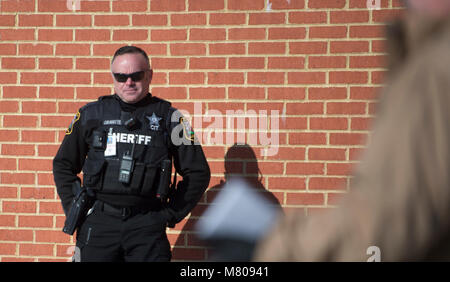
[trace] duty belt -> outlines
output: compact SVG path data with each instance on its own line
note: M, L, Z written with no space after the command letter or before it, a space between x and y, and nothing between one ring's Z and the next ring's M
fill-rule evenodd
M136 215L137 214L141 214L146 213L150 211L155 210L150 207L132 206L126 207L122 207L111 205L102 201L97 200L95 204L95 209L97 209L107 214L108 214L120 217L125 218Z

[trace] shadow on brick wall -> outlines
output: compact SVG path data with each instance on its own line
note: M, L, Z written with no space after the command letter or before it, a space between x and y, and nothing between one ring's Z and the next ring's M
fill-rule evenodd
M229 148L224 157L224 180L221 180L219 184L209 188L205 194L207 204L210 204L218 193L225 185L227 180L234 176L241 176L247 181L250 187L252 187L262 194L272 204L281 210L281 206L277 198L270 192L265 189L263 182L263 176L258 166L258 162L254 150L250 145L246 144L240 145L236 144ZM197 237L195 231L195 225L196 223L208 206L201 203L191 212L191 216L184 225L176 241L173 250L173 261L199 261L211 259L215 251L208 247L207 244Z

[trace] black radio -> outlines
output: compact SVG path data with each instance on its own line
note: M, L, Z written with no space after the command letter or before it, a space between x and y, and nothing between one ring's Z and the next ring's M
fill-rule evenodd
M125 184L129 184L134 167L134 161L131 153L130 155L127 151L122 157L120 164L119 177L118 181Z
M118 177L119 182L126 184L129 184L133 173L134 167L134 153L136 142L137 136L135 136L134 142L131 151L131 153L128 151L123 154L120 164L119 175L119 179Z

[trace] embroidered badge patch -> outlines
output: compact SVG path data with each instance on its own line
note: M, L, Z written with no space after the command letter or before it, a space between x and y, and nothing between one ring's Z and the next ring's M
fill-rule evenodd
M72 133L74 124L78 121L80 117L80 113L78 112L77 112L71 123L65 133L66 135L70 135Z
M184 137L188 140L193 141L195 141L195 135L193 130L189 122L186 118L182 117L180 118L180 122L183 126Z
M159 124L159 123L162 118L159 117L154 114L156 113L154 113L150 116L146 116L146 117L149 121L149 125L150 129L155 131L159 130L160 125Z

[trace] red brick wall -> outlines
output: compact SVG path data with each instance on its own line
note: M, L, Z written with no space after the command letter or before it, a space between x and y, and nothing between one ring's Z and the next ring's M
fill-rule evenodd
M383 35L384 22L401 13L400 0L381 0L380 10L367 9L367 0L72 0L0 0L0 261L40 261L67 260L73 251L74 239L61 232L64 217L53 181L52 160L68 126L78 108L101 95L112 93L112 81L109 71L109 60L117 47L134 43L149 52L155 73L151 89L154 95L171 100L175 106L194 114L193 126L198 133L207 133L215 119L201 119L208 114L240 109L244 112L279 110L279 135L276 155L261 156L260 151L264 147L259 138L252 141L249 121L245 126L246 139L258 159L237 154L228 158L234 172L252 177L258 166L262 186L272 194L286 210L301 210L308 214L334 205L339 197L348 190L350 172L366 142L370 122L373 117L377 90L382 86L385 54ZM209 254L193 234L193 224L218 190L214 187L205 196L190 217L168 232L173 248L174 260L204 260ZM222 143L201 139L212 170L211 188L224 179L224 157L232 143L224 137ZM202 109L202 113L194 113L194 105ZM195 122L195 117L203 121L201 125ZM68 10L73 1L75 11Z

